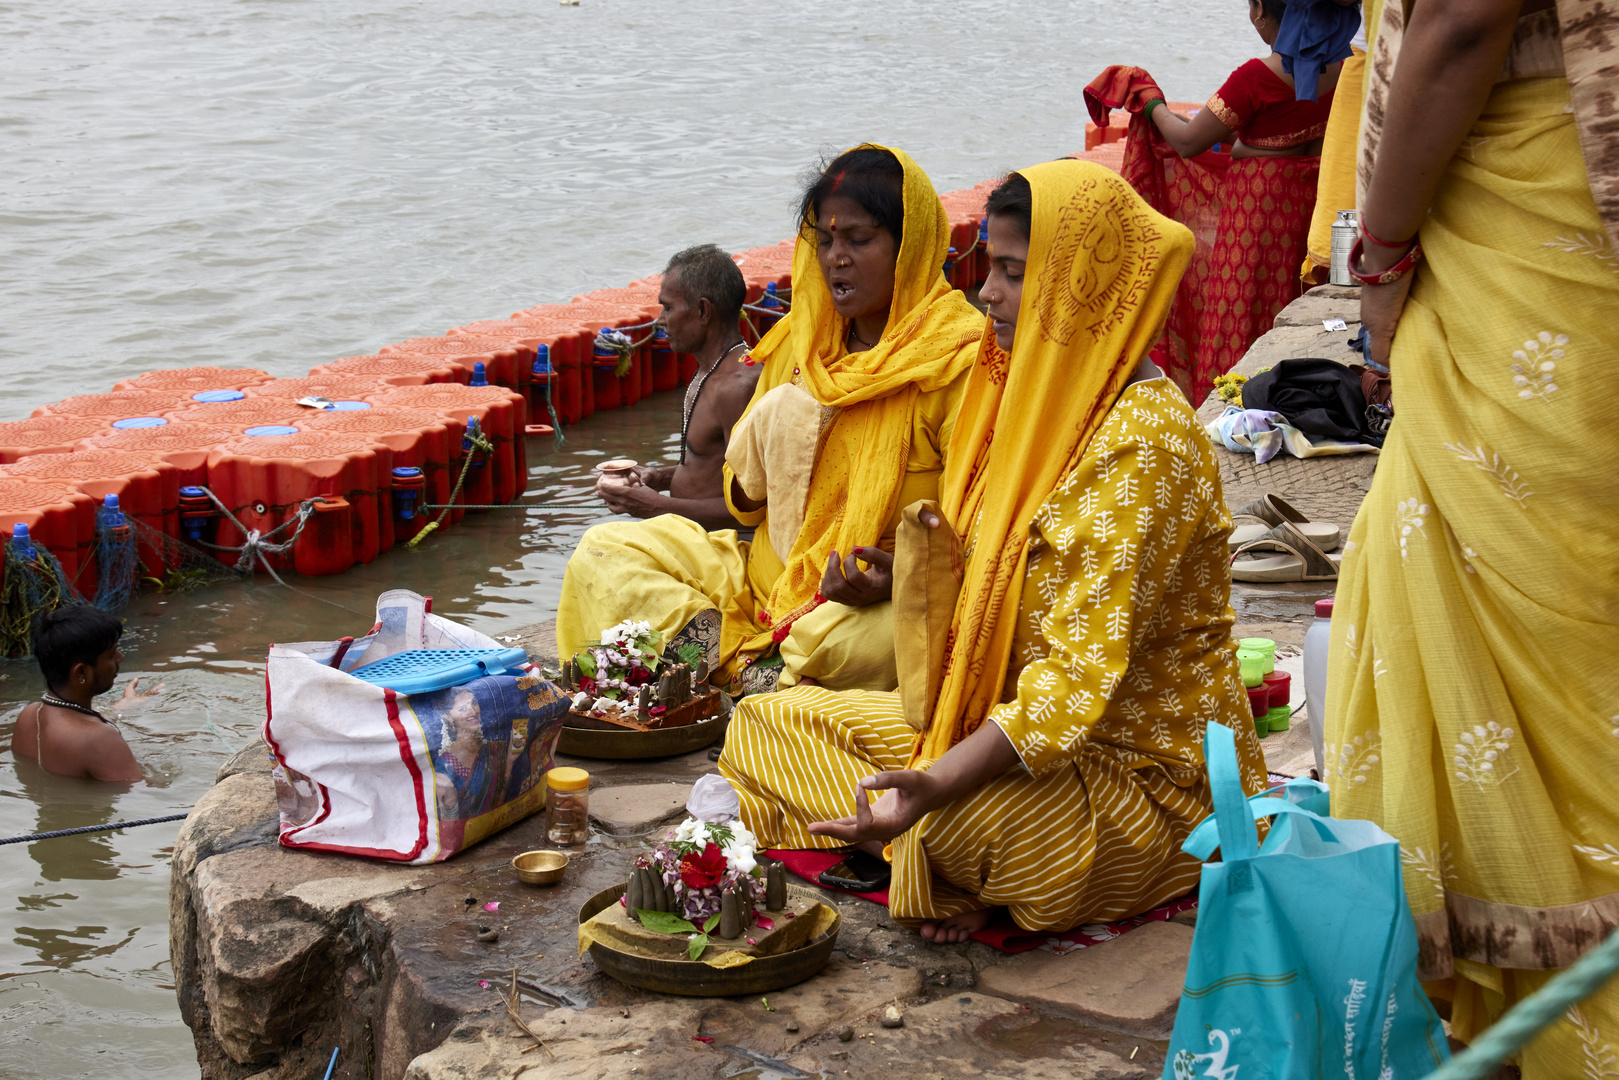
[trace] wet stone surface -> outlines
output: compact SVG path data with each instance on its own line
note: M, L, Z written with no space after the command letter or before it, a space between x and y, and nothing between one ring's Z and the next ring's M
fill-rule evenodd
M1133 983L1110 1014L1103 986L1079 1009L1062 994L1063 980L1021 974L1105 960L1135 968L1133 933L1066 958L1038 951L1011 958L979 944L935 947L867 901L818 890L844 917L838 945L824 971L808 981L764 995L727 999L662 996L620 984L576 956L577 911L586 898L623 880L641 837L609 837L598 830L574 858L562 883L550 889L519 884L508 863L514 854L545 845L540 815L519 823L443 865L413 867L282 849L275 842L275 807L266 752L250 745L221 769L221 781L184 826L176 852L170 931L180 998L207 1078L287 1080L321 1074L333 1046L341 1045L338 1077L505 1078L529 1072L556 1077L714 1077L786 1075L758 1063L761 1056L815 1077L864 1076L902 1065L914 1075L1025 1077L1149 1077L1161 1069L1162 1048L1142 1026L1140 995L1172 1001L1185 960L1154 949L1157 991ZM700 753L652 762L573 762L610 778L608 788L658 788L664 800L714 766ZM539 1051L508 1017L503 996L517 971L521 1016L547 1048ZM901 1028L881 1025L891 1006L904 1015ZM480 925L499 932L497 941L479 941Z

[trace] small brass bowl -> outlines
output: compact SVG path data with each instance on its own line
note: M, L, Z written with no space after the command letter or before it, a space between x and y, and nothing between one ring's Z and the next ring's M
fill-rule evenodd
M536 850L519 854L512 859L512 865L521 881L531 885L554 885L560 882L570 861L570 856L563 852L552 850Z

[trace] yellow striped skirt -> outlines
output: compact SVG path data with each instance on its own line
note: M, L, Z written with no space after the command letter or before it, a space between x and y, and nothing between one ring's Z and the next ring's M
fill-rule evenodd
M1113 747L1089 742L1074 763L1037 778L1017 769L928 816L895 841L889 911L900 921L935 920L984 907L1005 906L1018 925L1028 931L1064 931L1083 923L1112 921L1141 913L1189 891L1197 883L1200 863L1179 851L1185 837L1211 810L1205 785L1179 788L1158 767L1130 768ZM739 793L743 822L770 848L837 849L838 841L809 833L808 824L854 814L855 783L879 771L906 768L914 738L895 693L826 690L807 686L742 700L731 721L719 770Z

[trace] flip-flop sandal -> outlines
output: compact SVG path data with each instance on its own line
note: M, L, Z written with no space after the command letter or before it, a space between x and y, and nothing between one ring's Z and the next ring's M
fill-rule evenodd
M1266 582L1296 582L1337 579L1342 555L1325 553L1311 541L1292 522L1283 522L1258 539L1243 545L1233 556L1231 574L1234 581L1255 583ZM1264 551L1277 551L1283 554L1264 557L1242 557Z
M857 850L848 853L844 860L818 875L818 882L825 887L860 893L875 892L888 888L891 878L892 867L887 862L862 851Z
M1341 539L1340 526L1325 522L1312 522L1278 495L1268 493L1235 511L1232 516L1233 530L1227 549L1234 553L1245 544L1261 539L1273 528L1285 522L1295 524L1300 533L1323 552L1331 551L1338 547Z

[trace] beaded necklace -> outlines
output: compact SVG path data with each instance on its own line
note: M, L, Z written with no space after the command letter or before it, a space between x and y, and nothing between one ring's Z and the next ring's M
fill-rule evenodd
M686 462L690 420L706 380L732 352L747 342L741 341L728 348L710 368L699 371L690 384L685 397L681 438L681 450L679 462L682 466Z

